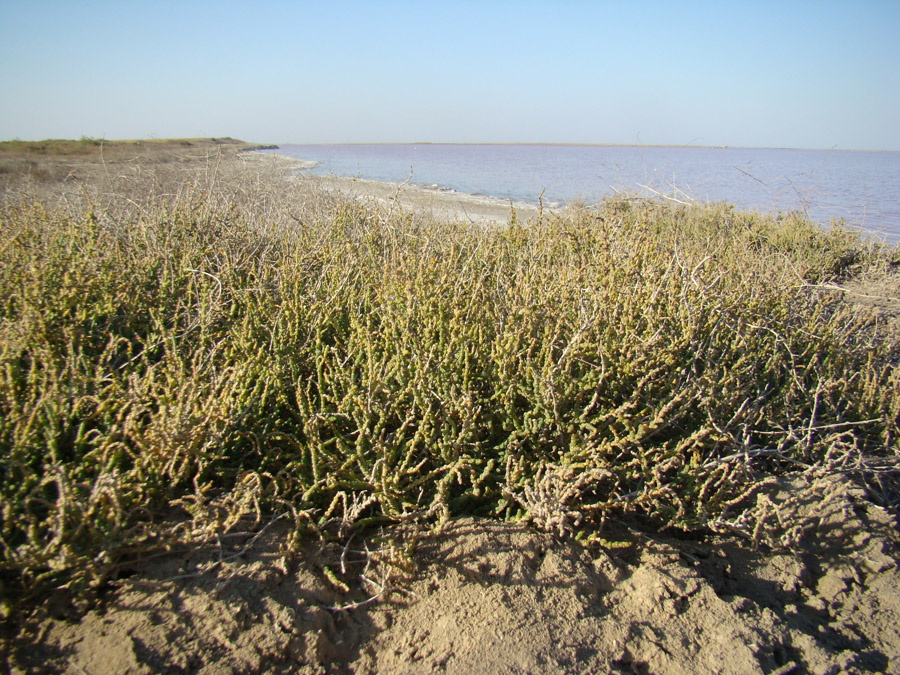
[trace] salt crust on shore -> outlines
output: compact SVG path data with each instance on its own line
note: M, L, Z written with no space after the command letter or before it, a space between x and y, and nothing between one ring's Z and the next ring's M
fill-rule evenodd
M450 220L480 224L504 224L509 221L512 209L520 220L529 220L538 214L538 208L526 202L508 200L442 189L435 186L427 187L405 182L387 182L348 177L314 175L304 171L314 167L316 163L270 153L247 152L240 155L242 161L266 163L294 175L296 180L306 181L321 189L358 200L371 201L382 207L395 208L427 214L439 220ZM549 213L550 209L545 208L544 212Z

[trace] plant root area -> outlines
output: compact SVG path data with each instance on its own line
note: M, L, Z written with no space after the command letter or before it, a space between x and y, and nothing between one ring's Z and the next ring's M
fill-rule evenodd
M523 525L468 518L448 521L439 531L421 532L393 566L372 562L412 538L408 527L396 526L342 544L311 542L288 550L280 522L257 535L170 553L131 564L90 606L77 607L62 593L6 630L2 642L8 673L570 673L605 672L638 673L839 673L900 672L900 583L896 523L888 511L867 500L865 492L846 479L798 474L782 478L769 494L785 531L793 529L795 541L788 546L754 548L744 541L715 535L685 539L636 535L631 547L594 550Z

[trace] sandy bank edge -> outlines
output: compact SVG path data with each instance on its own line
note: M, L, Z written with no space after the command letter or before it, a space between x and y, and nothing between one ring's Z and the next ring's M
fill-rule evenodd
M398 208L426 214L439 220L459 221L477 224L507 224L513 212L518 220L529 220L539 216L539 207L529 203L467 193L433 186L423 186L405 181L393 182L327 175L323 176L307 173L318 163L268 152L247 152L240 155L242 161L259 162L281 170L297 180L305 181L321 189L355 199L371 201L384 209ZM543 208L543 214L552 213L551 209Z

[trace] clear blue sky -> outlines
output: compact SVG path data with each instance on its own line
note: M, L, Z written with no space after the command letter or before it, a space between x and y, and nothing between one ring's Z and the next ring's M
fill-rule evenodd
M677 144L900 150L900 0L655 2L477 1L351 2L343 1L275 2L0 0L0 140L91 136L108 138L228 136L259 142L543 142Z

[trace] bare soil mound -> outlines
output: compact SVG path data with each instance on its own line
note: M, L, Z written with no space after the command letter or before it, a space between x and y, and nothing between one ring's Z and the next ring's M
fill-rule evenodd
M2 644L8 670L15 673L235 673L276 672L507 673L654 672L789 673L900 672L900 584L896 524L888 512L867 500L865 492L840 477L794 476L768 494L782 547L753 549L745 542L717 535L691 540L641 537L632 549L597 553L521 525L473 519L450 521L441 532L418 535L399 527L345 545L308 543L298 551L287 551L277 523L257 537L233 539L136 563L93 608L78 613L62 594L7 630Z

